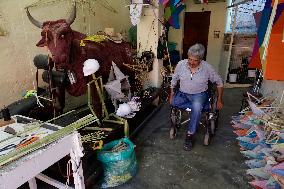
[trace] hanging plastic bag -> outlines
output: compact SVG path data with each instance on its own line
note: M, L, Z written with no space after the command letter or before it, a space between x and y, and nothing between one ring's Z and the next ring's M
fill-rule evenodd
M104 171L104 178L101 187L102 188L114 187L122 184L128 181L133 177L134 177L137 171L137 163L134 149L134 145L128 138L124 138L122 139L113 141L105 145L104 145L102 149L98 151L97 156L98 154L98 160L102 162Z

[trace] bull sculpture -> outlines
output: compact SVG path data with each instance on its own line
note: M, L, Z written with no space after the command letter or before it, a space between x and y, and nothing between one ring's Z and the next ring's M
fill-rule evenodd
M41 22L32 17L28 9L26 9L27 16L32 24L42 29L41 33L42 39L35 46L42 47L47 46L51 54L51 58L54 63L55 70L63 71L67 74L70 81L67 85L58 89L57 95L61 101L58 109L62 111L65 104L65 88L69 94L73 96L79 96L84 94L87 89L87 83L93 78L84 77L83 72L83 64L86 59L96 59L100 64L100 68L96 74L97 77L102 75L103 83L107 81L111 67L113 61L125 74L130 76L130 81L134 76L134 72L130 69L124 66L123 63L129 64L133 64L131 49L130 45L126 42L118 43L109 40L98 43L90 41L84 41L85 46L80 46L81 39L85 39L86 35L76 31L72 30L70 26L74 21L76 17L76 4L73 4L71 13L68 19L62 19L55 21L49 21ZM101 115L100 110L101 108L99 98L94 88L93 105L98 116Z

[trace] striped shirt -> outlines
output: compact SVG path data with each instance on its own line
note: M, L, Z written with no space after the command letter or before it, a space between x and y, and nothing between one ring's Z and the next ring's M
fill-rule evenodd
M177 84L178 80L180 80L180 86L179 90L182 92L189 94L195 94L203 92L207 90L208 88L208 81L209 79L212 83L216 83L218 87L222 87L223 86L223 82L221 78L214 69L212 65L211 65L205 61L202 60L196 73L192 74L188 64L188 59L184 59L179 62L176 67L174 73L172 77L171 86L172 87L174 88Z

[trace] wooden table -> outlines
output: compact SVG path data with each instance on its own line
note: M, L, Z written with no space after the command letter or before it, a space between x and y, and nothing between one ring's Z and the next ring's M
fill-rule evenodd
M59 140L54 142L49 145L6 165L0 168L0 189L12 189L16 188L20 186L26 182L28 182L31 189L37 189L36 179L35 178L39 179L49 184L58 188L66 188L65 184L59 182L42 174L41 172L67 155L70 154L72 166L72 171L75 185L75 189L85 189L81 158L83 155L82 150L83 150L80 139L80 133L75 132Z

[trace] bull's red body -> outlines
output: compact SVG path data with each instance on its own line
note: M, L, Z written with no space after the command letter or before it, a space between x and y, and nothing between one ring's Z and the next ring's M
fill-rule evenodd
M115 62L118 67L124 71L126 75L133 75L133 71L128 69L123 63L132 64L131 49L129 44L124 42L120 43L115 43L111 41L106 41L98 43L89 41L84 41L85 46L80 46L81 40L87 37L83 34L72 30L65 20L57 20L59 21L45 22L44 21L42 33L42 39L38 42L37 46L44 47L42 46L47 46L50 51L57 70L63 70L72 72L75 75L76 83L66 86L67 92L74 96L80 96L86 92L87 82L90 82L89 78L84 77L83 72L83 64L85 60L90 59L96 59L100 64L100 68L96 74L98 76L102 76L104 81L106 80L109 74L112 63L112 61Z
M42 39L37 44L37 46L42 47L47 46L52 56L52 59L55 65L56 70L59 70L72 73L75 77L76 82L65 86L68 93L74 96L79 96L85 93L87 88L87 83L92 80L91 76L84 77L83 72L83 64L86 59L95 59L99 62L100 66L99 70L95 74L97 77L102 75L103 81L106 81L109 75L110 69L113 61L124 73L134 79L134 72L122 64L124 63L129 64L133 64L131 53L131 49L129 44L124 42L120 43L115 43L111 41L106 41L98 43L84 40L85 46L80 46L81 39L85 39L86 35L72 30L70 26L76 18L76 6L74 6L72 13L69 19L62 19L55 21L40 22L34 19L27 9L27 14L31 22L37 27L42 28L42 33L41 31ZM97 93L94 86L93 91L93 103L96 111L100 116L101 105ZM65 103L61 101L61 108L63 108ZM56 94L60 96L65 94ZM61 100L65 98L57 98ZM56 90L61 92L62 90Z

